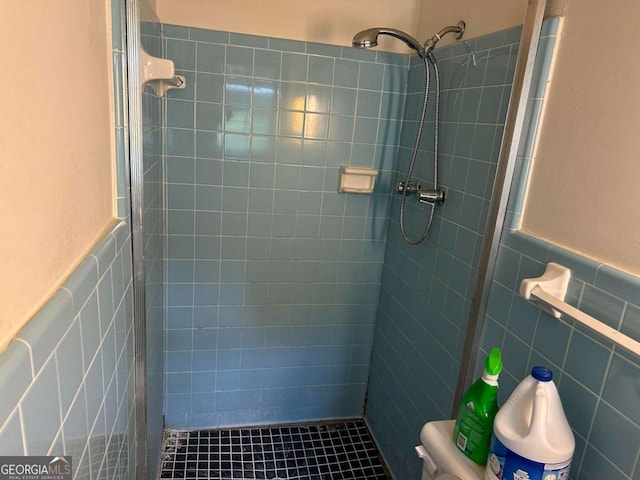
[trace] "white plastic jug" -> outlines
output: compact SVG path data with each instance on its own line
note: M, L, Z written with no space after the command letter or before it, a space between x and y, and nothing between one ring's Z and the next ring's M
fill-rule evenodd
M574 436L566 419L558 392L552 378L552 372L544 367L534 367L531 374L519 384L495 417L491 444L485 476L486 480L560 480L568 479L570 466L575 447Z

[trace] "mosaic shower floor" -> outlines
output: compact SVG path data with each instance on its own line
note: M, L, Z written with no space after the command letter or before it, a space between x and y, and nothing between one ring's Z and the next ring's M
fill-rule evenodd
M252 479L293 480L391 479L366 426L362 419L337 423L193 431L166 430L160 478L181 479L247 480Z

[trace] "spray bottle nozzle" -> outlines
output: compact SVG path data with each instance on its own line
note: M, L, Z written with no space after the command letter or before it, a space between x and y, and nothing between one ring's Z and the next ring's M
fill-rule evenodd
M496 376L500 373L502 369L501 352L499 348L493 347L485 363L485 370L489 375Z

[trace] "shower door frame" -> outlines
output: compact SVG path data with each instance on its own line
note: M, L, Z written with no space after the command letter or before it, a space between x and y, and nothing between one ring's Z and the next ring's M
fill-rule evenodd
M522 136L527 104L546 5L546 0L528 0L514 75L513 84L508 106L503 135L489 208L473 296L464 343L463 351L451 415L454 419L458 413L462 396L474 379L477 355L485 318L488 299L494 272L501 234L503 229L508 200L516 163L518 150Z
M141 73L140 55L141 43L139 6L137 0L125 0L126 16L128 115L130 163L129 167L130 175L131 221L133 276L135 360L135 443L136 460L135 479L147 479L147 451L148 447L147 436L147 355L146 332L146 280L144 260L144 241L143 218L144 203L143 188L143 143L142 86L139 80Z

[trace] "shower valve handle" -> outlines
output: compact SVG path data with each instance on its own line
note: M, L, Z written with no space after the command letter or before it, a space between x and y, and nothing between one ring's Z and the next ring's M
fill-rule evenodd
M446 194L445 190L441 187L435 189L420 189L416 192L419 202L440 205L444 204L445 200Z
M407 183L403 182L396 183L396 193L404 195L408 195L415 194L420 202L430 204L441 205L445 203L446 192L441 186L436 189L422 189L421 184L412 182Z

